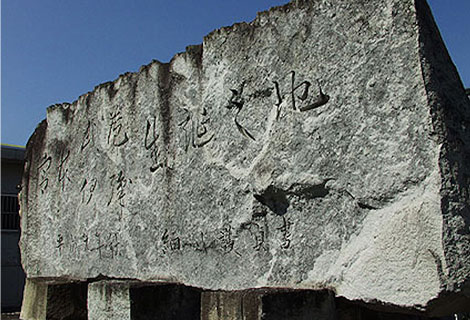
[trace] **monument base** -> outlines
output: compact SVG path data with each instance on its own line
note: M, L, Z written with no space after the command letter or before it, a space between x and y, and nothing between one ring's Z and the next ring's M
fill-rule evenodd
M167 320L286 320L308 319L329 320L359 320L382 319L424 320L431 319L429 314L414 310L379 304L367 304L336 297L334 292L326 290L258 289L238 291L207 291L176 284L119 280L102 280L72 283L60 283L28 279L26 284L22 309L20 318L24 320L32 320L51 319L55 320L74 319L78 320L95 319L121 320L125 319L134 320L152 319ZM440 319L467 319L464 314L440 315ZM465 304L457 305L454 299L452 306L453 310L465 311ZM432 319L437 319L434 313Z

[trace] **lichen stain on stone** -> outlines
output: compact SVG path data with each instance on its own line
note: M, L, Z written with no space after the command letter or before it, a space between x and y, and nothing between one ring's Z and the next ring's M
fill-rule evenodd
M167 64L160 64L159 69L158 67L159 72L158 76L159 83L158 87L160 94L161 99L160 106L158 109L160 112L160 116L162 127L162 133L164 145L168 147L171 139L170 134L172 130L171 125L171 112L170 108L171 90L171 83L170 64L166 63Z
M203 61L202 62L203 56L203 48L202 44L198 44L200 45L193 45L189 46L186 48L186 52L188 55L195 63L196 68L200 71L202 71Z
M58 159L67 151L70 144L69 142L57 139L53 139L50 143L48 150L51 151L55 159Z

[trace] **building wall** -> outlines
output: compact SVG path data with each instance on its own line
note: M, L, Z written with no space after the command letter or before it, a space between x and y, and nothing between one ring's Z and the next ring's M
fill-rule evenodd
M1 179L2 177L1 186L2 194L17 194L18 192L17 186L21 183L21 178L23 170L23 163L4 162L2 158L1 171Z
M2 145L1 150L1 218L2 223L1 230L1 299L1 306L2 312L7 311L17 311L21 306L25 276L21 264L21 258L18 244L20 236L17 194L19 190L18 186L21 184L24 162L24 148L8 147Z
M1 289L2 293L1 298L1 303L2 311L12 311L19 310L22 300L25 277L24 273L21 267L20 256L18 245L20 234L18 231L6 230L1 230L1 249L2 251L1 256L2 260L1 265Z

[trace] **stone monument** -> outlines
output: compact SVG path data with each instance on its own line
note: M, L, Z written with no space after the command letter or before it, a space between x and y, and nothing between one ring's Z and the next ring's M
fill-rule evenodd
M191 46L167 63L155 61L79 97L76 102L53 105L28 142L21 197L22 225L22 261L28 280L22 315L24 319L54 318L54 298L81 296L66 309L88 319L148 319L137 315L150 304L137 302L176 296L166 307L201 311L201 319L276 319L283 301L302 302L300 308L321 318L365 318L345 313L337 306L351 301L378 310L428 316L447 315L464 310L470 300L470 103L424 0L343 0L313 1L299 0L258 14L254 22L237 24L211 32L200 45ZM285 318L305 319L288 309ZM192 296L197 307L184 305ZM306 291L321 294L305 297Z

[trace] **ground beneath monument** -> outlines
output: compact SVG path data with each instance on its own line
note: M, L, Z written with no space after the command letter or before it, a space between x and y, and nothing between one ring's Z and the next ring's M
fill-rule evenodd
M14 312L16 313L2 313L1 315L1 319L6 320L17 320L19 319L20 313L18 312Z

